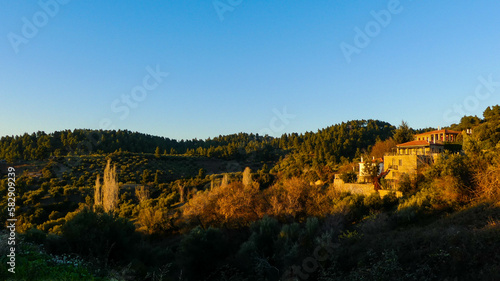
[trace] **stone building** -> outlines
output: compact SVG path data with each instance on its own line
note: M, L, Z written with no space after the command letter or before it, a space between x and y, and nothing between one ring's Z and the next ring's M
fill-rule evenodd
M443 143L447 142L452 143L457 141L457 137L462 133L459 131L455 131L443 129L441 130L437 130L423 133L415 135L415 140L419 141L420 140L424 140L430 143Z
M437 158L439 154L444 151L444 144L435 143L431 143L425 140L417 140L397 145L396 152L384 156L384 165L385 169L390 169L390 171L385 178L387 180L397 180L405 173L411 176L416 175L420 168L433 163Z
M445 144L456 143L461 132L443 129L441 130L436 130L415 135L415 140L397 145L396 150L384 156L384 168L391 170L385 178L387 180L398 180L403 174L407 174L410 176L415 176L421 168L427 165L433 164L437 159L440 153L444 152L445 148ZM468 129L466 133L470 134L471 133Z

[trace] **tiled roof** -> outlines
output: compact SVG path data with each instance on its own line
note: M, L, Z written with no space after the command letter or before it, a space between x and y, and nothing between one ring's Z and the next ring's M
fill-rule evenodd
M414 140L416 141L405 142L407 143L398 144L397 147L408 146L428 146L431 144L428 141L424 140Z

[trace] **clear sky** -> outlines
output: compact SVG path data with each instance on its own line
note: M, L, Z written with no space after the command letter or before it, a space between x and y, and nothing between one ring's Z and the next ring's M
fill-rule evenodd
M336 123L356 119L378 119L397 125L404 119L414 128L447 126L464 114L481 116L485 107L500 103L500 1L435 0L363 1L254 1L242 0L198 1L95 1L69 0L14 1L0 0L0 136L78 128L109 128L124 129L179 139L204 138L240 132L263 133L278 136L284 133L314 131Z

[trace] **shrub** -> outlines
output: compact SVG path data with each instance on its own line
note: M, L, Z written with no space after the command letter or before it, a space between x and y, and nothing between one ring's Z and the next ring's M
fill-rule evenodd
M404 272L398 260L398 257L394 251L395 250L385 250L381 257L377 257L373 252L368 253L369 259L370 259L367 266L361 267L352 272L351 272L349 280L409 280L405 278Z
M475 182L477 186L477 190L476 195L480 198L488 200L498 200L500 197L500 165L492 165L484 170L479 171L475 176Z
M48 252L52 254L62 254L68 252L68 246L66 241L62 236L54 234L49 233L46 237L44 244L44 246L47 251Z
M47 236L46 233L38 229L33 228L31 229L30 229L25 233L24 238L26 242L30 242L38 244L43 244L45 241Z
M252 224L251 228L252 232L248 240L241 245L238 254L239 260L245 270L253 276L252 280L277 280L277 266L281 263L289 264L295 260L298 254L298 245L297 241L301 234L300 228L299 224L295 223L281 227L279 223L276 219L265 216L264 218Z
M415 190L410 177L408 174L404 173L400 178L398 182L398 190L402 192L403 194L410 193Z
M274 242L280 232L280 227L279 223L276 219L266 216L258 221L254 222L251 226L252 233L250 237L247 242L243 243L240 249L240 254L247 254L252 251L256 252L260 256L266 257L273 255L273 248Z
M178 254L179 267L185 272L186 276L189 280L203 280L209 273L214 272L228 254L228 244L226 239L223 234L219 229L211 228L211 227L204 231L201 227L197 227L184 237L180 243Z
M66 216L67 221L61 229L62 235L69 247L69 251L75 253L88 257L98 257L106 263L109 259L117 261L128 261L132 256L135 243L139 240L133 224L127 220L108 213L96 213L86 208L76 213L71 213Z
M334 208L334 212L336 212L347 215L345 217L348 221L355 222L361 220L364 216L368 214L369 209L365 206L364 201L365 196L358 194L343 193L340 197Z
M343 183L355 183L357 180L357 174L355 172L351 171L344 173L340 175L341 180L345 182Z
M140 226L138 230L142 231L149 234L158 233L166 228L165 223L166 225L166 218L164 213L161 209L157 208L149 207L145 207L140 209L139 214L137 221L138 225Z
M369 195L365 197L363 201L365 206L371 210L379 210L383 208L384 202L379 193L377 192L374 193Z

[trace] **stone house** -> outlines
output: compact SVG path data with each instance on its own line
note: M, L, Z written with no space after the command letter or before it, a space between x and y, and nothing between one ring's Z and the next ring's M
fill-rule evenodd
M445 144L456 143L461 132L443 129L441 130L436 130L415 135L415 140L397 145L395 151L384 156L384 165L385 169L391 169L385 179L394 181L399 179L404 173L414 177L422 167L433 164L439 156L439 154L444 152L445 148ZM467 133L470 133L468 129Z

